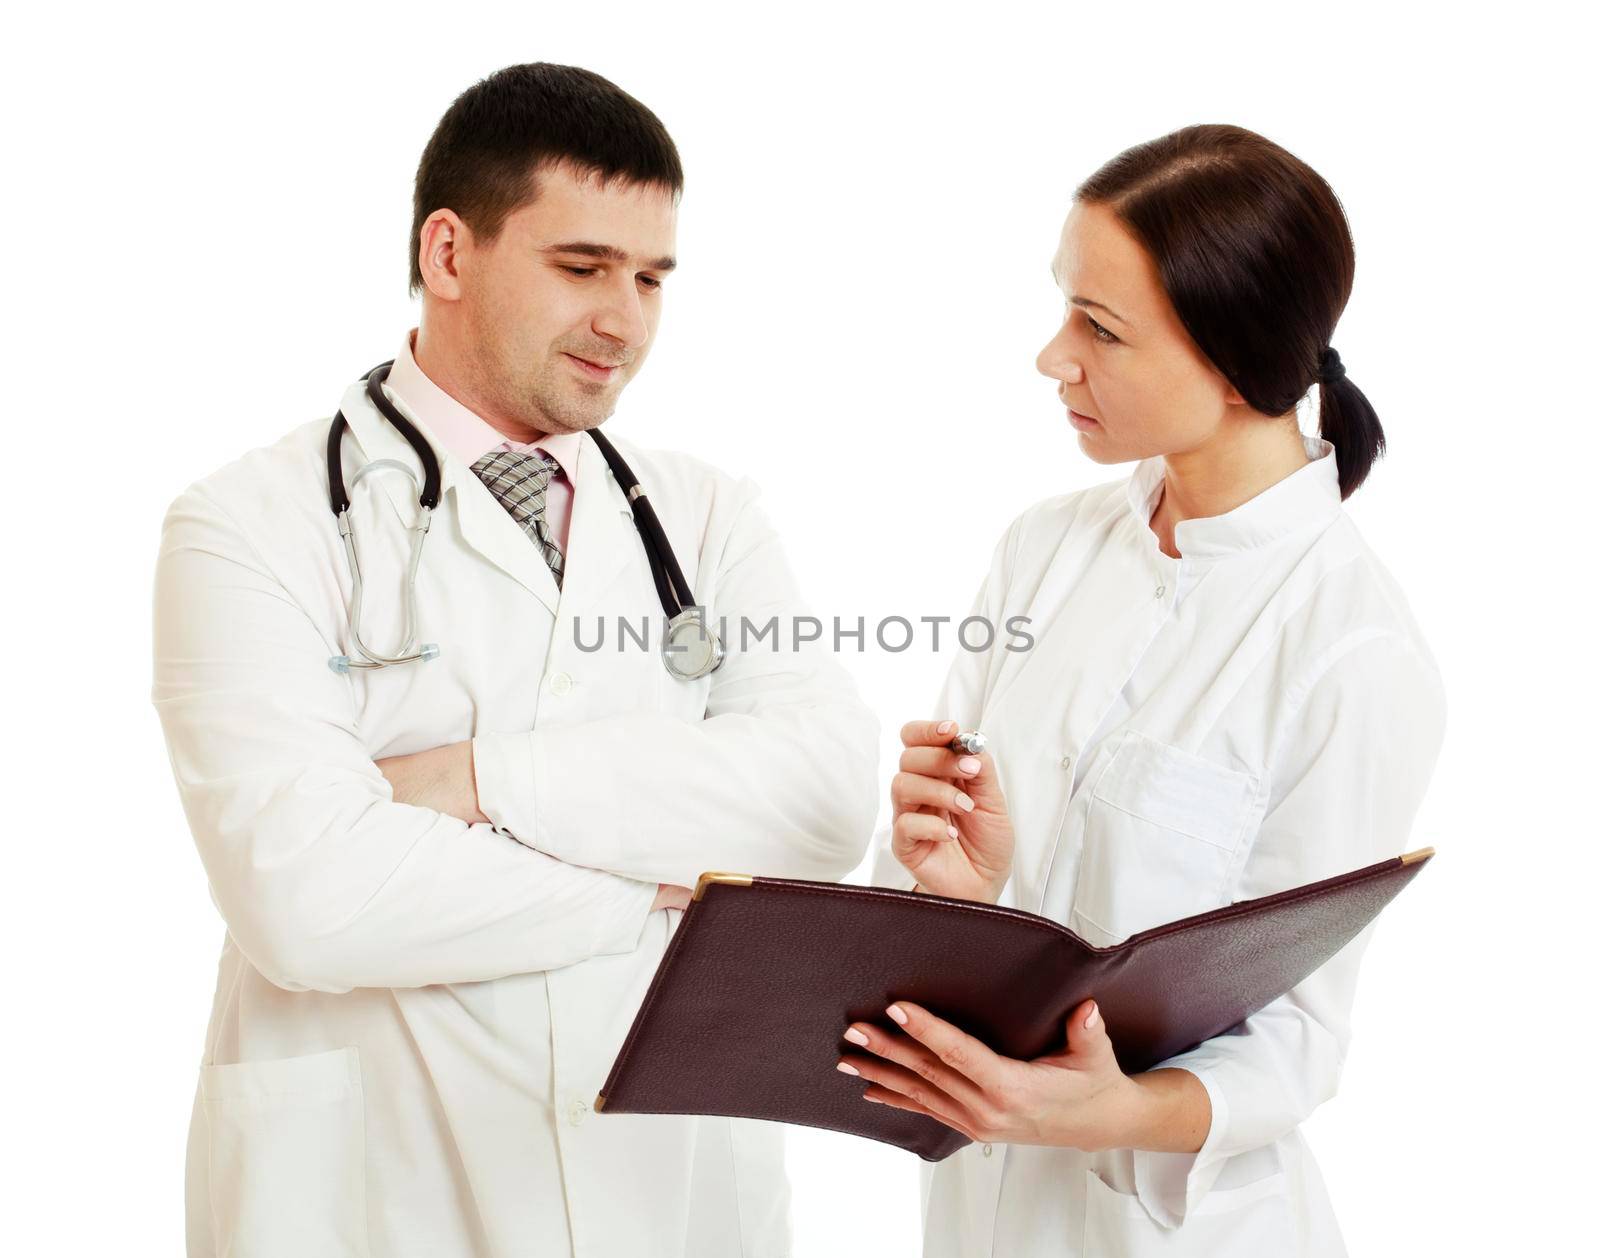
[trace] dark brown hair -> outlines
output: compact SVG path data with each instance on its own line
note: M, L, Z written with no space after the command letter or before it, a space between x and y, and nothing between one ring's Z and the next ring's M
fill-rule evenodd
M1194 342L1254 410L1276 417L1292 409L1318 379L1324 352L1353 289L1354 248L1344 210L1328 183L1300 159L1255 132L1229 125L1193 125L1131 148L1106 163L1074 192L1077 200L1110 208L1152 256L1167 295ZM1377 415L1361 390L1335 367L1320 391L1320 434L1333 445L1344 499L1362 483L1385 444Z
M603 77L583 68L530 62L504 68L464 91L444 114L424 150L416 173L410 246L410 290L415 296L423 287L419 261L420 231L428 217L441 208L452 209L486 244L494 241L509 214L537 197L537 174L544 167L566 161L579 171L682 193L683 173L676 147L660 120L648 108Z

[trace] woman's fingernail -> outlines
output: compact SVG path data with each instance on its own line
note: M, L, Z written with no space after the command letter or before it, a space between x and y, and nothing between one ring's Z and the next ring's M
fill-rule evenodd
M863 1099L872 1103L883 1103L879 1098L863 1093Z
M859 1030L853 1027L849 1027L843 1034L845 1039L862 1046L869 1045L868 1037Z
M974 802L968 795L963 792L958 792L955 801L958 807L964 811L971 812L975 807Z
M960 835L960 831L955 826L951 825L947 827L948 834L951 839L959 839Z
M1085 1019L1085 1027L1091 1029L1097 1026L1099 1022L1099 1013L1097 1004L1092 1004L1090 1010Z
M977 774L981 769L981 762L977 757L968 756L960 759L957 766L959 771L966 774Z
M942 722L936 727L939 734L949 734L955 732L956 726L956 722L947 720Z
M901 1025L905 1025L908 1021L907 1016L903 1010L897 1005L891 1005L886 1010L887 1014L896 1022Z
M859 1071L846 1062L840 1061L835 1068L842 1072L854 1076L859 1076Z

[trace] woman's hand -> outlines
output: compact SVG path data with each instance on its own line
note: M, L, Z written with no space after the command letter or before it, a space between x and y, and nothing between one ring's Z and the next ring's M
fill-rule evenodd
M863 1098L933 1117L978 1142L1049 1145L1093 1151L1117 1147L1196 1152L1205 1142L1211 1122L1209 1095L1191 1072L1168 1068L1130 1077L1120 1070L1095 1001L1084 1001L1067 1019L1065 1049L1027 1062L1002 1056L958 1028L910 1002L898 1001L886 1011L905 1033L893 1034L869 1023L852 1023L843 1036L873 1054L842 1057L837 1068L870 1081Z
M1010 874L1014 849L1013 829L989 753L974 756L950 750L947 745L958 730L955 721L907 723L900 732L905 749L889 792L893 810L892 853L927 892L950 897L995 903Z

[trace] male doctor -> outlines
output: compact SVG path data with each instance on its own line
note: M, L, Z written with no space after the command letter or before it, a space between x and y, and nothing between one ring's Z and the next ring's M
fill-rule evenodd
M352 655L351 574L329 504L325 418L194 483L169 508L155 580L154 695L185 810L227 929L190 1131L188 1253L402 1258L789 1254L781 1127L725 1118L595 1114L591 1108L696 879L707 868L837 880L864 855L876 806L877 724L834 659L784 633L743 649L731 634L722 667L692 682L669 674L657 649L617 648L615 621L661 626L662 607L628 501L587 432L605 420L649 351L673 259L681 170L673 141L649 110L597 74L540 63L508 67L464 92L440 121L417 170L411 257L421 325L398 344L384 393L437 453L443 484L415 582L419 641L438 643L437 659L337 673L329 658ZM692 588L714 624L804 614L792 575L750 484L688 457L619 444L647 490ZM381 654L405 636L405 572L419 503L415 484L391 467L350 488L363 585L361 636ZM421 477L418 456L356 383L342 398L345 479L376 460L395 460ZM602 651L586 650L603 619L614 629Z

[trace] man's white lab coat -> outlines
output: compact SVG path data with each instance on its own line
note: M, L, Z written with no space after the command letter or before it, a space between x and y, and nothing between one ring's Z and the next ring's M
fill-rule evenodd
M420 637L442 648L434 661L337 676L328 658L354 652L346 610L351 580L327 498L324 420L224 467L179 495L165 521L155 584L154 694L185 810L227 931L197 1089L189 1151L189 1254L620 1258L787 1255L788 1203L779 1126L721 1118L595 1114L590 1109L680 915L649 911L658 881L690 885L707 868L836 880L864 854L878 797L876 724L841 667L820 649L788 650L787 618L803 610L788 566L750 486L689 457L623 448L649 493L691 584L712 618L786 618L781 651L768 638L695 683L669 677L655 649L663 614L627 503L594 445L582 443L562 591L536 548L473 473L438 446L444 485L417 579ZM366 586L363 635L380 652L395 646L415 489L393 472L374 474L351 497ZM375 759L474 738L482 825L395 802ZM418 460L356 385L344 396L346 479L370 459ZM651 627L651 649L618 648L617 617Z

